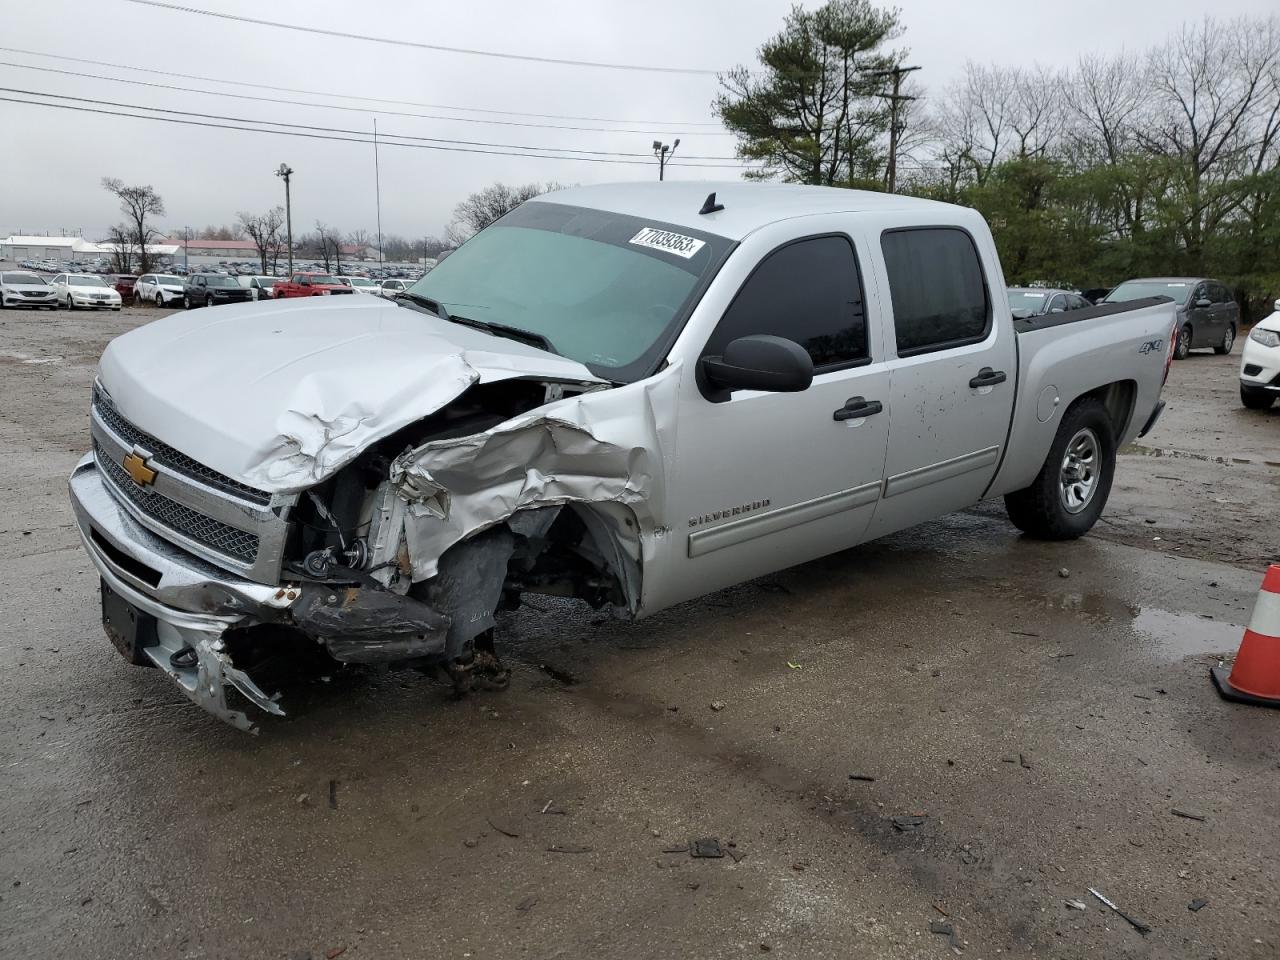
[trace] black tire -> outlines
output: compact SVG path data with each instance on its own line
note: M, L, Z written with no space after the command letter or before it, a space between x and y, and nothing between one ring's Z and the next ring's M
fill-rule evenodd
M1276 396L1272 391L1250 388L1241 383L1240 390L1241 403L1247 408L1253 410L1269 410L1273 404Z
M1214 346L1214 352L1219 355L1225 355L1230 353L1235 341L1236 331L1234 324L1229 324L1223 336L1223 342L1219 345Z
M206 298L205 306L210 307L214 306L214 300L212 296Z
M1030 486L1005 496L1006 509L1012 523L1031 537L1047 540L1066 540L1081 537L1093 527L1105 506L1114 478L1116 447L1113 425L1103 403L1093 396L1078 399L1066 410L1042 468ZM1068 477L1068 447L1083 444L1086 448L1092 442L1094 449L1090 474L1095 478L1085 497L1080 494L1086 487L1085 481L1069 482ZM1079 475L1086 461L1078 460L1069 467Z
M1191 348L1192 338L1192 328L1190 324L1184 324L1179 332L1175 349L1174 357L1177 361L1186 359Z
M155 299L155 304L158 309L163 309L164 305L163 295L161 293L157 292Z

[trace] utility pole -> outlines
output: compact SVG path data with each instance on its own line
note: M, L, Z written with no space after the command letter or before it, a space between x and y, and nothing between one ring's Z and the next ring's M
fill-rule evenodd
M675 149L679 146L680 141L677 137L671 145L664 144L657 140L653 141L652 147L654 154L659 160L659 181L664 180L664 176L665 166L669 156L674 154Z
M275 174L283 179L285 185L286 199L286 214L289 272L291 277L294 270L291 219L291 205L290 178L294 171L286 163L282 163Z
M183 231L184 241L183 249L184 251L184 269L188 275L190 274L189 265L189 248L190 234L191 232L189 227L184 227L184 233Z
M919 99L901 93L902 78L905 74L922 69L917 66L906 67L897 65L887 70L871 72L868 77L892 77L892 92L875 95L890 101L890 139L887 178L887 189L890 194L896 191L897 170L897 156L902 125L899 119L899 103Z
M380 204L380 175L378 151L376 116L373 120L373 137L375 168L376 219L377 223L377 238L379 265L379 274L384 274Z

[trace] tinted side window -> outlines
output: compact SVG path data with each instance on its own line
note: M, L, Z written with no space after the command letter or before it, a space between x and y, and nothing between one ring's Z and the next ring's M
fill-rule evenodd
M771 253L760 263L740 289L709 340L704 353L718 356L729 342L742 336L765 334L792 339L806 349L817 368L853 363L868 358L866 322L858 266L852 245L844 236L825 236L791 243Z
M895 323L898 353L902 356L942 349L980 340L987 334L990 312L985 281L977 251L969 235L960 229L944 227L890 231L883 233L881 242L887 269Z

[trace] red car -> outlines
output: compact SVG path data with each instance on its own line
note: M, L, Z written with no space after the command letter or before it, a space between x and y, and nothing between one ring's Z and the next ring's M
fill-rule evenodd
M332 276L318 273L297 273L275 284L273 297L277 299L312 296L352 294L353 290Z
M138 277L135 275L116 275L114 288L121 296L123 302L131 302L133 298L134 288Z

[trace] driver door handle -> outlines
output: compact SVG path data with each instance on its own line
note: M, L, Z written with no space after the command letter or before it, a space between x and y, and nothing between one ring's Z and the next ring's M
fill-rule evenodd
M996 371L989 367L985 367L980 370L978 374L969 381L970 388L978 388L1002 383L1007 380L1007 374L1003 371Z
M833 420L842 421L867 417L882 412L883 406L880 401L873 400L869 401L861 396L856 396L849 399L844 406L833 413Z

